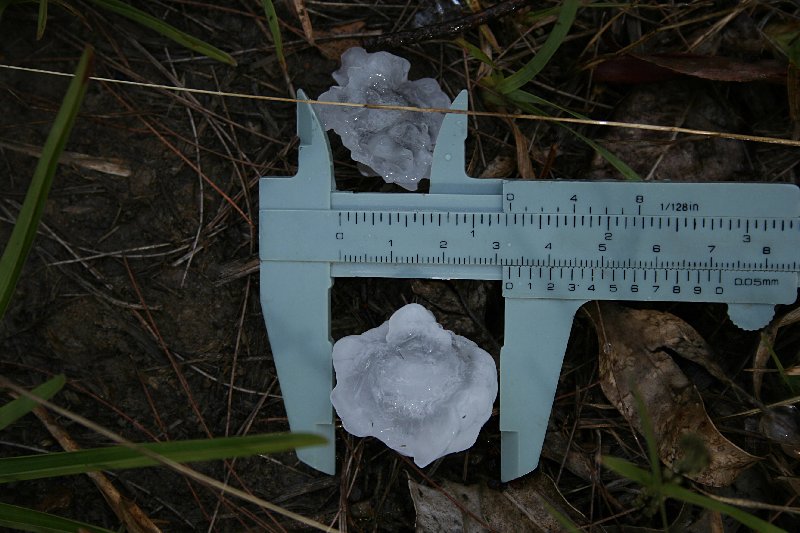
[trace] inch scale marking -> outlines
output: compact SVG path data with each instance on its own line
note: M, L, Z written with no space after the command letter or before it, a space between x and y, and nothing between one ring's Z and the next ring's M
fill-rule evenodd
M769 323L776 305L796 301L800 263L800 189L790 184L717 184L478 180L466 176L463 169L466 122L463 115L447 114L436 142L429 195L336 192L328 140L309 104L298 104L298 130L301 140L299 172L294 178L262 178L260 185L260 243L262 304L291 429L321 433L330 440L327 446L297 451L301 460L329 474L335 471L333 419L329 396L332 386L329 292L333 277L374 277L501 280L506 309L504 343L500 359L501 479L510 480L536 468L574 312L589 299L728 303L729 317L743 329L757 329ZM454 109L466 109L465 92L452 104Z

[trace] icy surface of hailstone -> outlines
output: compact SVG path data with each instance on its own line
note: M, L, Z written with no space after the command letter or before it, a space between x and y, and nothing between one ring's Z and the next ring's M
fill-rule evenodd
M396 111L319 105L315 107L326 130L333 129L342 139L343 145L351 151L352 158L366 166L364 175L380 174L388 183L395 183L409 190L416 190L420 180L429 177L434 144L444 117L442 113L423 113L408 111ZM348 49L342 56L342 67L332 75L338 84L319 96L320 101L376 104L432 108L449 108L450 101L433 78L427 78L411 81L407 79L410 63L404 59L386 52L368 53L361 47Z
M436 321L432 313L419 304L409 304L394 313L387 322L361 335L345 337L336 343L333 350L333 360L337 382L330 397L345 429L356 436L374 436L401 454L413 457L417 465L424 467L441 456L467 449L475 443L480 429L490 416L498 390L496 366L491 356L470 340L442 328Z

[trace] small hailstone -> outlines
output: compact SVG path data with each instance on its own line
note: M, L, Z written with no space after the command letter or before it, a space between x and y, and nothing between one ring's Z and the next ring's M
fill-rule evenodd
M467 449L475 443L480 429L490 416L498 390L496 366L491 356L470 340L442 328L430 311L417 304L408 304L393 314L387 322L360 335L346 337L338 341L333 348L333 362L338 382L331 395L331 400L346 430L359 437L374 436L399 453L413 457L416 464L422 468L441 456Z
M326 130L333 129L342 139L343 145L350 150L353 158L384 178L387 183L395 183L409 190L416 190L420 180L429 178L434 144L444 117L442 113L425 113L320 105L316 110ZM362 48L357 47L348 49L342 56L342 68L332 74L338 84L319 96L320 101L375 104L431 108L449 108L451 102L433 78L427 78L411 81L407 80L410 64L406 59L384 52L368 53Z

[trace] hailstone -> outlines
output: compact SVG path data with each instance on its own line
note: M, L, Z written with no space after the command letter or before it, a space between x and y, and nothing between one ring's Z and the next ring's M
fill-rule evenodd
M332 129L340 136L345 147L351 151L352 158L366 166L365 175L379 174L387 183L396 183L408 190L416 190L421 179L429 178L435 141L445 114L323 105L316 105L316 110L326 130ZM451 102L433 78L408 81L410 64L406 59L384 52L368 53L363 48L355 47L347 50L342 56L342 68L332 74L338 84L319 96L319 101L374 104L443 109L449 108Z
M333 348L333 361L337 383L331 394L331 401L346 431L359 437L374 436L399 453L412 457L418 466L423 467L440 457L467 449L475 443L481 427L489 419L498 390L496 366L492 357L472 341L442 328L430 311L418 304L408 304L393 314L387 322L360 335L348 336L338 341Z

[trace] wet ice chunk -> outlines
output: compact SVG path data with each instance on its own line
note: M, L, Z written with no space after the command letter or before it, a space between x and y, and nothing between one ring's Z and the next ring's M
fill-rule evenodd
M496 366L491 356L470 340L442 328L436 321L432 313L419 304L409 304L394 313L387 322L360 335L346 337L337 342L332 350L337 383L331 394L331 400L346 430L359 437L374 436L401 454L413 457L417 465L424 467L441 456L467 449L475 443L480 429L489 417L498 391Z
M433 149L444 115L440 113L423 113L408 111L395 111L319 105L316 110L326 130L333 129L342 139L343 145L350 150L353 159L368 167L366 175L380 174L388 183L395 183L409 190L416 190L420 180L430 176ZM362 47L348 49L342 56L342 67L332 75L338 84L319 96L320 101L376 104L431 108L449 108L450 102L435 80L428 78L411 81L407 80L410 64L406 59L385 52L367 53Z

